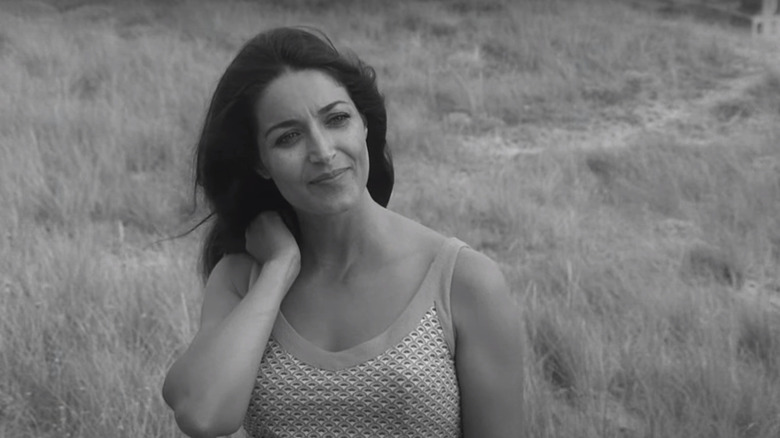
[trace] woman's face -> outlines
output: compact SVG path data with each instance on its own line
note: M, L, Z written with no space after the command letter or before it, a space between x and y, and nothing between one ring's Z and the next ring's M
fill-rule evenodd
M298 212L313 214L334 214L345 210L367 195L366 186L369 169L368 151L366 145L367 130L363 119L343 86L328 75L317 70L290 71L271 82L256 104L256 116L258 120L258 143L260 159L257 170L260 175L273 180L282 195Z

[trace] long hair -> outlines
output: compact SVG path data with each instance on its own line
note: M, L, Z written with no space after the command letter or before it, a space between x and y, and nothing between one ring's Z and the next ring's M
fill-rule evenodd
M245 230L254 217L263 211L276 210L284 212L295 221L291 206L282 196L272 180L263 179L255 171L259 158L255 105L266 87L285 72L314 69L324 72L344 86L359 112L366 119L369 166L367 189L376 202L386 207L389 201L394 181L393 165L386 139L387 126L384 99L377 89L375 70L350 53L340 53L323 33L301 28L277 28L256 35L244 45L228 67L219 81L211 101L197 146L195 160L195 189L202 188L210 210L208 221L210 227L202 245L200 270L205 280L224 254L245 252Z

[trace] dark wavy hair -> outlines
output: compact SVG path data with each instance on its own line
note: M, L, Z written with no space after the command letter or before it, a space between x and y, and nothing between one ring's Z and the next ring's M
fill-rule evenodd
M258 34L247 42L229 65L219 81L211 101L197 146L195 160L195 190L202 189L211 212L202 223L208 222L210 227L202 244L200 269L205 280L224 254L245 252L245 229L261 211L276 210L284 212L291 228L296 229L297 223L291 206L281 195L273 181L261 178L255 171L259 158L259 149L256 141L258 129L255 113L256 103L268 85L285 72L312 69L324 72L344 86L359 112L366 119L369 168L367 188L373 199L382 206L387 206L392 191L394 176L392 161L386 140L387 125L384 98L378 91L375 70L351 53L341 53L322 32L306 28L277 28Z

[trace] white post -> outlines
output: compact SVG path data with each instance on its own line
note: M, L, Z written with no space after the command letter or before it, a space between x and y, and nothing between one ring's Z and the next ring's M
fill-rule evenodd
M771 37L780 36L780 15L778 15L778 0L763 0L762 3L761 13L752 17L751 20L752 34L754 37L759 36Z

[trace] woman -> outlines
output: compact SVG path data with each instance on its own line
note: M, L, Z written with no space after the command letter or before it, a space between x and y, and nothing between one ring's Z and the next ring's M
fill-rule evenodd
M523 356L522 332L518 309L496 264L456 239L447 238L386 208L393 184L393 169L386 143L386 112L372 69L359 60L339 53L327 39L302 29L282 28L259 34L243 47L222 77L213 96L197 151L197 183L211 204L214 223L203 247L203 271L207 277L200 329L186 352L171 366L162 393L183 432L197 438L231 434L243 426L252 437L298 436L511 437L520 435Z

